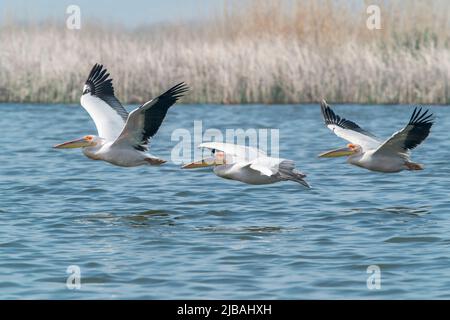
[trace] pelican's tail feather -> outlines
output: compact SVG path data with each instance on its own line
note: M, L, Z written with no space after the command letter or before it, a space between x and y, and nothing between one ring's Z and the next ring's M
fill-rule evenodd
M280 176L283 180L287 180L292 181L299 183L308 188L310 188L310 185L303 179L307 176L303 173L295 168L295 164L293 161L289 160L283 160L279 165L279 172Z

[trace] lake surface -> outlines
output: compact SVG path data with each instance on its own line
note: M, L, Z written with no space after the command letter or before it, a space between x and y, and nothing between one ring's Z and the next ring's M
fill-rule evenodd
M170 152L177 142L171 140L171 133L178 128L193 130L193 120L203 120L203 128L280 128L280 156L295 160L313 188L308 190L295 183L287 182L263 186L252 186L219 178L209 170L179 170L180 166L169 162L160 167L119 168L104 162L88 160L79 150L54 150L52 145L97 132L87 113L80 106L0 104L0 299L57 299L275 299L350 298L377 299L450 298L450 184L449 141L450 108L431 107L437 118L429 138L413 152L413 160L425 164L425 170L392 174L374 173L346 164L344 159L318 159L317 154L346 144L324 127L318 105L286 106L250 106L176 105L169 112L165 122L151 144L151 153L170 161ZM413 108L408 106L342 106L334 106L335 111L381 137L388 137L407 123ZM67 267L77 265L81 272L81 288L72 290L67 287ZM381 288L369 290L367 267L377 265L381 273Z

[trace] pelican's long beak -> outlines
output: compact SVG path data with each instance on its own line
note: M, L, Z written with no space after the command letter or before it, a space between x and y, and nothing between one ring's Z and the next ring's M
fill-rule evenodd
M206 158L198 161L187 164L183 166L182 165L182 169L189 169L205 167L213 166L218 164L215 158L211 157L210 158Z
M325 152L319 155L318 157L325 158L332 158L336 157L349 156L355 153L355 150L348 147L343 147L345 148L341 148Z
M54 148L60 149L73 148L79 148L91 146L91 142L86 140L85 138L83 138L79 139L70 141L55 145Z

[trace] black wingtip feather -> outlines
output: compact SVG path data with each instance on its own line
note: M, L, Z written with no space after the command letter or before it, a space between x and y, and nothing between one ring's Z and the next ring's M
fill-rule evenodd
M144 129L142 135L142 139L139 145L135 146L138 150L145 149L148 142L148 139L155 135L164 119L169 108L175 104L189 89L189 88L184 82L180 82L156 98L143 105L141 108L145 108L146 104L152 106L146 109L145 110L145 120Z
M426 110L422 112L422 107L415 107L415 108L408 124L410 125L425 124L433 124L434 119L434 115L431 113L429 113L429 109L426 109Z
M321 111L323 115L324 119L326 125L331 124L338 124L340 120L340 117L335 114L325 100L323 99L321 102Z
M432 126L434 122L434 115L431 113L429 113L429 108L423 111L422 107L415 107L407 127L411 126L407 134L404 144L404 149L410 150L416 147L424 141L428 136L430 132Z
M336 125L344 129L347 129L355 131L361 133L365 135L370 136L375 138L375 136L369 132L362 129L359 125L354 122L341 117L335 113L327 103L325 99L324 98L321 102L321 109L326 126L327 125Z
M96 63L92 68L86 81L85 84L88 88L87 92L83 92L83 94L90 92L90 94L99 98L106 102L112 108L120 115L125 122L129 114L126 110L121 104L119 100L115 97L114 93L114 89L110 75L107 71L107 69L101 64Z
M168 90L159 97L164 98L170 98L175 99L175 102L185 94L189 89L189 88L184 82L180 82Z
M112 79L109 78L110 75L107 71L107 69L103 67L103 65L96 63L91 70L85 84L89 87L91 94L102 98L102 96L114 96L114 88L112 84Z

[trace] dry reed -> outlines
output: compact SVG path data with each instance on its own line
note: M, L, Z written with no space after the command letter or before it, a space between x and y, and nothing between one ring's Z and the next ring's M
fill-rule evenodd
M449 1L399 1L387 4L381 0L382 30L367 30L365 6L351 6L341 2L304 0L300 1L267 0L253 1L226 1L224 12L213 19L192 24L182 22L164 26L144 26L133 29L84 22L82 29L77 31L65 29L65 23L21 24L11 22L0 25L0 101L15 102L78 102L84 80L92 65L97 62L105 64L113 76L118 97L125 103L142 103L178 81L186 81L193 90L183 101L190 103L304 103L315 102L324 97L333 102L450 104L450 68Z

